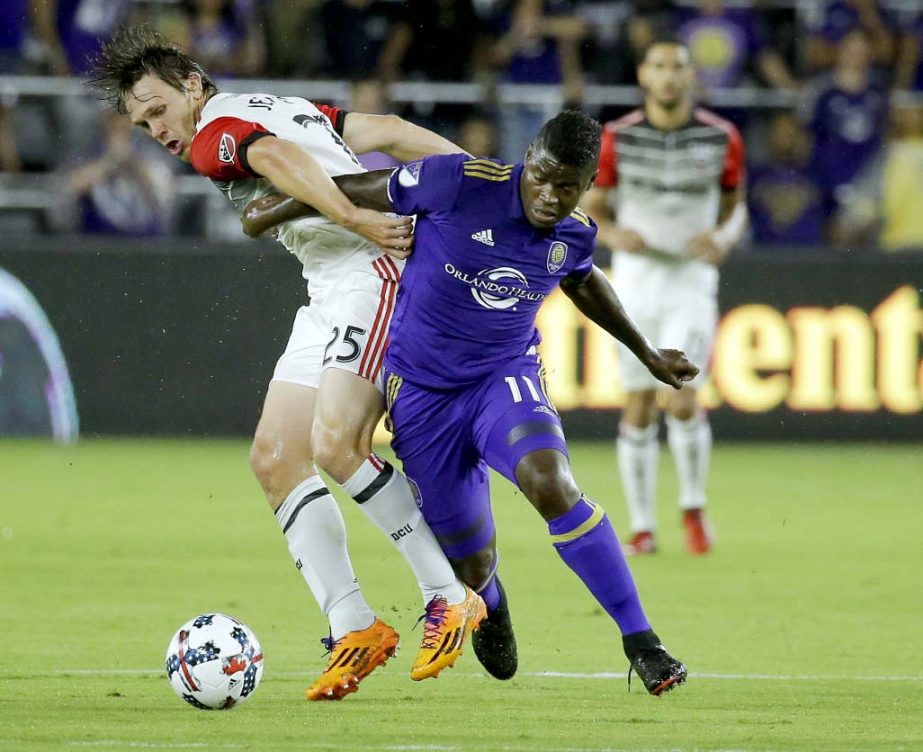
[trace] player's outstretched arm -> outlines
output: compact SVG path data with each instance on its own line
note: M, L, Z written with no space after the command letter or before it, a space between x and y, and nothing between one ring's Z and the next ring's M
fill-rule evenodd
M334 222L354 231L386 251L405 251L412 244L410 219L390 217L370 209L359 208L353 204L314 158L295 143L272 136L267 136L252 143L248 148L247 157L251 170L271 181L280 192L316 209Z
M676 350L655 348L640 331L624 310L614 290L603 272L595 265L589 274L581 280L565 277L560 287L582 313L628 347L657 379L677 389L681 388L683 382L692 380L698 372L698 368L686 359L684 353Z
M282 223L306 217L320 216L320 212L315 208L282 193L273 193L251 201L244 209L241 219L245 234L251 237L258 237ZM390 211L391 207L386 185L393 170L385 169L374 171L338 176L332 179L333 184L357 207L379 211Z
M466 153L464 149L438 134L409 122L395 115L376 115L351 112L346 115L343 130L343 137L348 146L357 154L361 154L376 151L386 153L401 162L413 161L430 155Z

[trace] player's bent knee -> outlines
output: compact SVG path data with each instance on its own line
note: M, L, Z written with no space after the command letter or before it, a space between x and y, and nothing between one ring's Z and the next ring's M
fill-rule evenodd
M249 462L251 469L261 486L271 507L275 509L295 486L307 477L316 473L313 457L309 449L297 441L297 446L287 446L283 438L275 434L258 432L252 442L249 454Z
M623 410L621 420L634 428L643 429L657 421L659 417L655 391L630 392Z
M566 457L554 449L530 453L521 459L516 468L516 475L520 488L546 521L556 518L570 510L580 498L580 491L573 477Z
M312 432L312 444L314 448L314 458L317 465L331 475L338 482L345 482L361 464L371 451L370 441L364 440L360 432L352 431L346 426L330 426L316 420Z
M270 481L278 462L273 451L273 442L269 437L257 434L252 442L249 453L249 462L251 469L259 482L265 489Z
M495 551L492 546L488 546L481 550L464 558L450 560L457 576L470 587L477 588L482 586L491 574L495 557Z
M686 421L691 419L697 415L699 410L694 391L690 390L686 392L685 388L684 390L673 395L669 405L669 412L672 417L681 421Z

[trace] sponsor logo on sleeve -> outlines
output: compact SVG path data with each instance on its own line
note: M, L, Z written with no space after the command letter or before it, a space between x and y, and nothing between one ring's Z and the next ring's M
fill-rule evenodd
M555 241L550 244L547 260L547 269L549 273L555 273L561 269L566 261L567 251L567 245L559 241Z
M227 133L223 133L220 140L218 151L218 160L225 163L233 164L235 160L237 151L237 145L233 136Z
M398 176L398 181L401 186L408 188L414 187L419 184L419 178L423 165L422 161L416 161L407 164L402 167Z

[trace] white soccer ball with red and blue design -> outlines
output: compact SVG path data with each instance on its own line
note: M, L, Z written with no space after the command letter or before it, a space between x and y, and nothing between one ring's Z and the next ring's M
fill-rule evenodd
M198 615L180 627L170 642L166 656L166 669L168 678L177 695L194 707L205 710L228 709L245 700L256 690L263 672L263 656L259 642L250 628L233 617L218 612Z

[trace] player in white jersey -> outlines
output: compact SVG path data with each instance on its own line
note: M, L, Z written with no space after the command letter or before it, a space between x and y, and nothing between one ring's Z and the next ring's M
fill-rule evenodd
M626 310L647 337L684 351L703 368L696 379L677 391L664 391L668 440L678 473L687 551L696 555L710 551L713 536L704 514L711 434L706 416L697 403L696 392L705 376L718 316L717 296L718 268L743 233L747 220L744 189L744 153L742 140L734 125L693 104L694 73L686 47L673 39L652 42L638 67L638 80L645 94L643 107L605 126L596 186L585 200L585 208L598 223L600 240L614 251L614 282ZM619 371L627 396L620 423L617 453L633 536L624 546L631 555L656 551L655 495L659 444L658 385L626 348L619 348Z
M345 525L340 511L317 471L319 466L332 476L404 555L420 584L424 602L423 639L411 676L417 680L435 676L460 655L464 639L486 614L482 599L458 580L421 514L405 476L371 451L371 436L382 414L381 363L402 264L412 242L410 221L355 207L336 186L331 176L364 171L354 153L381 150L403 161L438 153L456 153L462 150L437 135L392 116L363 115L315 105L305 99L258 94L222 94L198 64L145 25L119 31L102 49L93 83L111 103L175 155L212 179L238 208L269 191L281 191L316 207L325 216L286 223L277 236L302 262L311 302L298 311L289 344L275 367L251 452L251 465L282 528L293 558L330 623L330 659L324 673L307 689L308 700L338 699L357 689L360 681L394 653L399 639L395 630L376 617L361 593L347 552Z

